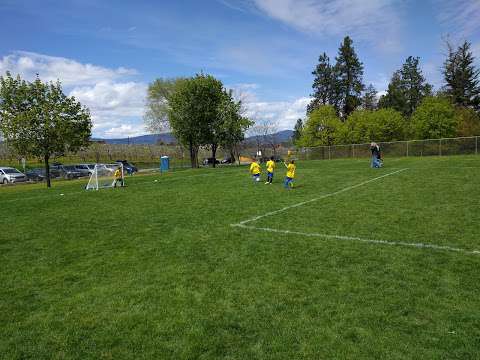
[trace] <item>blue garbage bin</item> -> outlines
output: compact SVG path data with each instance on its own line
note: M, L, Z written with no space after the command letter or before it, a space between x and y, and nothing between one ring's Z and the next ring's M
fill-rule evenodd
M160 166L160 171L163 172L168 171L169 169L169 157L167 156L163 156L161 157Z

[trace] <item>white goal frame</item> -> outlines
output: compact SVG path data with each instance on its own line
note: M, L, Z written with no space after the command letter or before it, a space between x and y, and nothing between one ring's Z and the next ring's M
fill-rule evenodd
M124 168L122 163L114 163L110 164L95 164L94 168L90 176L89 181L85 188L87 190L98 190L104 188L111 188L116 186L116 182L117 180L114 175L116 169L120 169L121 173L121 187L125 186L124 182L125 180L124 172ZM106 176L99 176L99 172L107 174Z

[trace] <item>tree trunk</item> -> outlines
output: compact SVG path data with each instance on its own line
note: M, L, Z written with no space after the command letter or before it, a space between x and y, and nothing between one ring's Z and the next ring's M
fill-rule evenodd
M47 186L49 189L51 186L50 172L49 165L49 155L45 155L44 157L45 165L46 176Z
M190 141L189 144L189 150L190 154L191 166L193 168L197 168L198 166L197 156L197 152L198 152L192 141Z
M216 166L216 153L218 145L216 144L211 144L211 148L212 152L213 163L212 164L214 169Z

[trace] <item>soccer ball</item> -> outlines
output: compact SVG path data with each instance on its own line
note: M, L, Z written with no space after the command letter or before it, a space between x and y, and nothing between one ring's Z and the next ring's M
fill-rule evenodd
M260 177L256 177L255 181L258 182L260 181Z

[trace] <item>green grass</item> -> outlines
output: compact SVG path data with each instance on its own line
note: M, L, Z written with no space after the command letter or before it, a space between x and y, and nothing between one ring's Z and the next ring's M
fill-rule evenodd
M284 169L280 169L273 185L253 184L245 167L191 170L172 173L129 177L126 188L87 192L82 189L87 180L56 183L50 191L41 184L0 188L0 230L0 359L124 359L337 359L478 359L480 346L480 254L343 240L333 238L268 232L257 228L353 237L374 240L447 246L468 251L480 250L480 157L387 159L384 169L369 169L367 160L345 160L298 162L296 188L288 192L281 187ZM409 169L345 192L249 222L250 230L229 225L324 195L403 168Z

